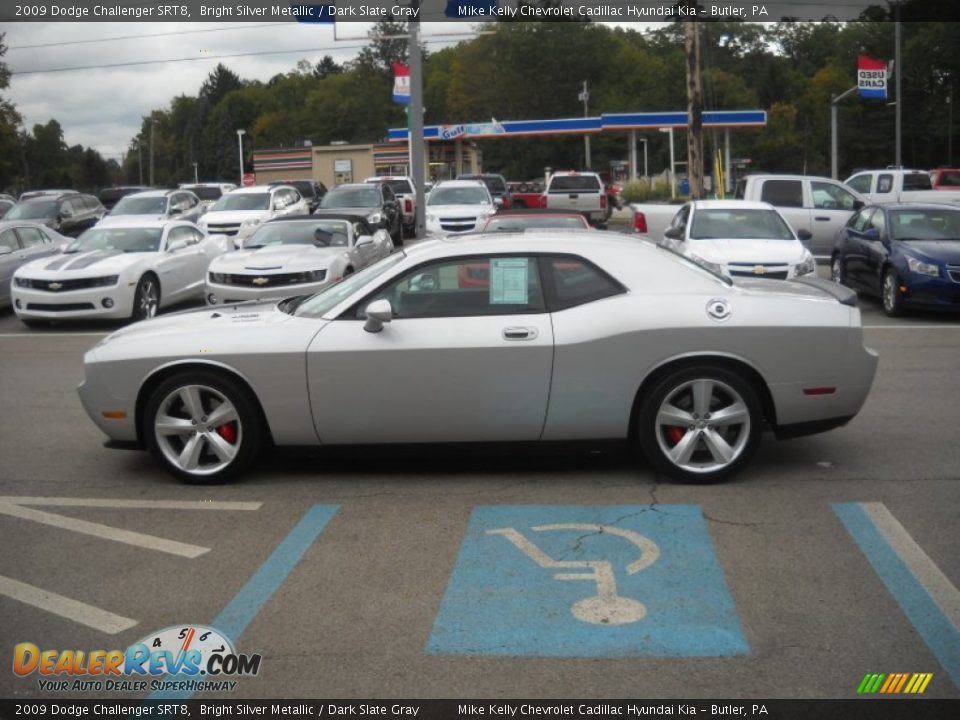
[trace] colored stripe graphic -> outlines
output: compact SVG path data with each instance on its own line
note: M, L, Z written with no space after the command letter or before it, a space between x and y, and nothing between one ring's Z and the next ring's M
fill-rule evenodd
M314 505L305 514L298 523L281 542L274 551L210 624L235 643L245 630L299 562L338 510L338 505ZM152 700L186 700L193 696L193 692L166 692L156 691L148 697Z
M956 687L960 688L960 593L930 558L882 503L833 503L832 508L870 563L881 580L947 673ZM916 683L911 679L903 691L910 692Z
M877 693L884 694L921 694L925 691L933 676L933 673L893 673L889 674L877 673L866 673L857 689L857 694L873 694Z

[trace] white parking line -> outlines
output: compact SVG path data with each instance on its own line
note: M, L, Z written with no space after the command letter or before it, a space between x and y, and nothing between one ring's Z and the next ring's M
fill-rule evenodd
M885 325L865 325L861 326L865 329L894 330L904 329L915 330L960 330L960 324L956 325L909 325L905 324Z
M150 509L205 510L225 510L256 511L262 506L262 502L218 501L175 501L153 500L137 500L106 498L39 497L23 496L0 496L0 504L7 504L41 506L86 507Z
M20 333L0 333L0 338L43 338L48 337L52 338L73 337L102 337L111 333L103 332L98 333L90 332L76 332L72 333L60 332L42 332L38 333L32 332L22 332Z
M4 576L0 576L0 594L98 630L108 634L116 634L137 625L138 621L109 612L84 603Z
M871 519L893 549L927 591L955 627L960 629L960 592L892 514L884 504L879 502L865 502L861 504L865 512Z
M209 548L188 544L78 519L32 509L9 503L0 503L0 514L16 517L80 533L118 542L189 558L194 558L209 551Z

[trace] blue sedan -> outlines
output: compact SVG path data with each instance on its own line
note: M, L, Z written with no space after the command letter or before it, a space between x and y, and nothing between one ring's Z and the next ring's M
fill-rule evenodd
M852 217L838 235L831 259L831 275L834 280L856 290L880 297L885 313L894 317L908 307L960 312L960 209L943 205L899 204L895 205L864 207Z

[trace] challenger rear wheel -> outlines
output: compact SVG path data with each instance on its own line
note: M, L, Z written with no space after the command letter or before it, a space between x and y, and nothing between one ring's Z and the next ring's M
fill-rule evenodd
M178 374L168 379L155 389L148 401L144 417L143 434L152 453L172 474L189 484L214 484L226 482L250 466L256 458L262 443L263 431L258 409L246 390L232 379L211 372L194 371Z
M640 443L648 459L667 475L682 482L713 483L726 479L744 465L755 450L759 439L762 411L756 390L738 373L727 369L704 366L695 366L677 370L662 378L642 400L638 427Z

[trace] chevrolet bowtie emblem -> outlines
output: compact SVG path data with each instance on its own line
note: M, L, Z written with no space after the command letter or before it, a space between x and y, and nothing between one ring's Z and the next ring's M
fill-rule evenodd
M267 284L270 280L266 277L257 277L252 280L253 284L260 286Z
M48 284L48 289L51 290L55 291L61 289L63 286L63 284L58 282L52 282Z
M763 265L758 265L753 267L753 273L756 275L762 275L766 274L766 269Z

